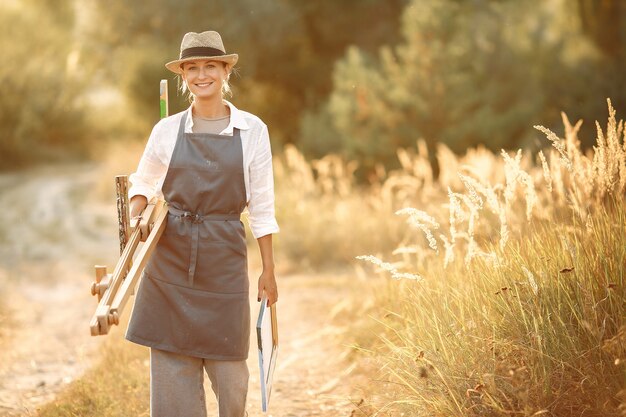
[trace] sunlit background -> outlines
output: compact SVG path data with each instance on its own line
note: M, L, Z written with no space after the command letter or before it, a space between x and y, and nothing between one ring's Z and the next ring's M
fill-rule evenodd
M85 0L2 0L0 10L0 415L148 415L146 352L128 346L119 331L104 346L87 335L87 324L96 304L87 294L94 264L105 263L111 270L118 257L114 175L133 173L159 112L159 80L169 79L170 115L190 106L165 63L177 58L183 33L216 30L221 34L227 52L240 54L231 82L233 104L259 116L268 125L274 154L277 218L282 230L274 239L281 295L283 342L274 402L274 416L505 416L619 416L626 412L626 308L624 303L626 151L622 118L626 107L626 2L619 0L262 0ZM250 237L251 282L258 268L255 243ZM250 416L260 415L257 404L251 404Z

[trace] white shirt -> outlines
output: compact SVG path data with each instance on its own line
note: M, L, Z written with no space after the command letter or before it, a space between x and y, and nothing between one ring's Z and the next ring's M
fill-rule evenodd
M261 119L250 113L238 109L231 103L224 100L230 109L230 124L219 134L232 136L236 127L240 130L243 152L243 168L247 202L248 220L253 236L257 238L280 231L275 217L274 200L274 189L271 148L267 126ZM136 195L143 195L149 200L154 196L163 198L162 187L174 149L181 119L185 113L189 112L184 130L191 133L193 125L191 107L184 111L160 120L153 128L136 172L130 175L129 199Z

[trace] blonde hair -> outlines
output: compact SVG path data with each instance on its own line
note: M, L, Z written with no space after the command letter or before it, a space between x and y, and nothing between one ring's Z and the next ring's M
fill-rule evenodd
M237 71L233 66L229 66L226 62L221 61L227 70L227 76L225 80L223 80L222 87L222 97L232 97L232 91L231 87L229 83L231 73ZM190 103L193 102L194 97L187 85L182 74L177 74L177 81L178 89L182 95L187 95L187 98ZM185 63L181 64L181 69L184 64Z

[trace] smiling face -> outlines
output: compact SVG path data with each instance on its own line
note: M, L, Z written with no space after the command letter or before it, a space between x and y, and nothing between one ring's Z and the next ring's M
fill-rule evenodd
M200 59L192 61L185 62L182 67L183 72L182 75L183 79L186 83L188 88L196 99L203 99L222 98L222 86L224 82L228 77L228 70L227 66L224 62L206 59L204 60Z

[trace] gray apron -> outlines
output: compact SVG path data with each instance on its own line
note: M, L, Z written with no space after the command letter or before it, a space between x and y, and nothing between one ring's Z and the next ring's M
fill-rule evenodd
M239 217L246 204L241 136L238 128L232 136L210 134L184 133L184 125L189 111L185 111L180 123L178 135L162 190L169 207L167 226L144 270L126 335L126 339L139 344L176 353L216 360L245 360L248 355L250 328L249 284L247 270L247 252L244 226Z

